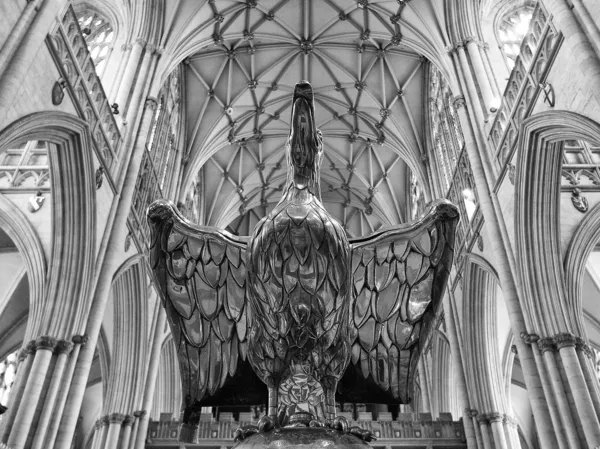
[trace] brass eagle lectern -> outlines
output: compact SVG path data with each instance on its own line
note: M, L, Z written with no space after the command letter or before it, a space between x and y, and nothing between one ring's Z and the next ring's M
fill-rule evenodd
M322 207L320 187L320 167L322 156L322 136L315 123L313 91L308 81L295 85L290 132L286 147L289 172L281 199L272 212L258 223L251 237L239 237L213 227L195 226L184 219L170 201L156 201L147 211L151 230L150 259L162 296L179 357L185 407L180 439L189 440L197 423L200 406L268 404L268 414L255 425L237 430L237 440L262 438L249 447L265 447L284 434L297 439L302 426L317 439L329 433L331 438L353 438L362 445L373 436L357 427L349 429L346 419L336 417L335 402L408 403L411 399L415 370L421 349L419 344L429 332L440 305L452 261L455 228L459 215L455 206L444 200L433 201L426 214L415 222L382 229L370 236L349 240L342 226ZM292 444L286 440L278 446Z

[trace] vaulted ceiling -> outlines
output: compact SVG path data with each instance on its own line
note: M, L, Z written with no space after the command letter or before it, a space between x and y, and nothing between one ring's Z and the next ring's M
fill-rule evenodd
M171 13L168 34L174 43L166 45L165 53L186 55L186 166L184 176L184 189L200 180L202 223L231 228L243 235L277 203L286 170L284 146L289 130L293 86L300 80L311 81L315 93L317 125L324 134L325 154L322 170L323 198L327 208L355 235L369 233L381 226L406 221L409 168L421 181L425 178L422 157L424 153L425 67L430 58L441 62L445 56L442 21L443 7L434 7L435 1L309 0L180 1Z

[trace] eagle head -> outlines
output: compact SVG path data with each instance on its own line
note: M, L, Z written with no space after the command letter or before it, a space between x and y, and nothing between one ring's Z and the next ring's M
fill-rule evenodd
M293 97L290 133L287 143L288 159L293 170L293 180L296 188L304 189L318 179L322 153L322 134L316 127L315 121L314 102L312 87L307 81L302 81L296 84Z

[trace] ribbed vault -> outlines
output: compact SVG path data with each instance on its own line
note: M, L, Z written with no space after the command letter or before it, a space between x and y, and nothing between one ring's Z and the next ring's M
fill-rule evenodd
M289 129L291 94L295 82L305 79L312 83L315 93L317 126L323 131L326 148L322 172L325 204L353 234L368 232L381 226L406 220L407 174L411 169L422 184L425 177L423 162L423 64L426 59L445 60L439 52L444 45L438 22L438 12L429 2L325 0L321 1L249 0L237 1L179 2L166 29L173 40L173 55L186 54L187 140L184 190L201 192L200 221L206 224L231 227L245 233L245 224L262 217L279 199L278 190L284 180L286 167L283 149Z

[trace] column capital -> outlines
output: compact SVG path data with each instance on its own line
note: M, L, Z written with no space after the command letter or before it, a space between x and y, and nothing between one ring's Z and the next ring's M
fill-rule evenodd
M140 47L144 48L146 46L147 42L147 41L142 38L136 38L133 42L134 44L138 44Z
M110 424L110 422L109 415L106 415L100 418L100 419L103 425L106 426Z
M520 336L523 341L527 344L532 344L537 342L541 339L540 338L537 334L533 333L531 333L521 332Z
M465 408L465 412L469 417L473 418L477 416L478 416L479 413L478 410L475 409Z
M483 425L489 425L490 423L489 419L487 414L481 414L476 417L476 419L480 426Z
M135 416L133 415L125 415L125 417L122 423L123 426L132 426L135 420Z
M147 411L145 410L138 410L133 413L133 416L140 419L144 417L147 413Z
M505 423L511 427L514 428L518 428L518 423L516 419L510 415L508 414L504 414L503 421Z
M556 351L556 347L555 342L553 338L540 338L538 342L537 343L539 348L542 353L544 353L548 351L552 351L552 352Z
M497 412L492 412L487 414L486 413L486 418L487 418L489 422L503 422L505 415L501 413Z
M592 350L588 343L582 338L581 337L577 337L576 345L576 349L578 352L582 352L589 358L593 360L594 359L594 355Z
M72 341L74 344L85 345L87 342L89 338L86 333L81 335L75 335L72 337Z
M53 351L55 348L57 344L57 340L55 338L48 336L40 336L35 342L35 347L36 351L42 349L49 350Z
M559 334L554 337L554 341L556 345L559 350L565 347L575 347L577 343L577 337L569 333L562 333L560 334Z
M55 349L55 353L60 355L61 354L69 354L72 350L74 346L74 345L71 341L65 340L59 340L56 345Z
M109 415L107 415L110 424L119 423L117 424L122 424L126 417L126 415L119 413L113 413Z

